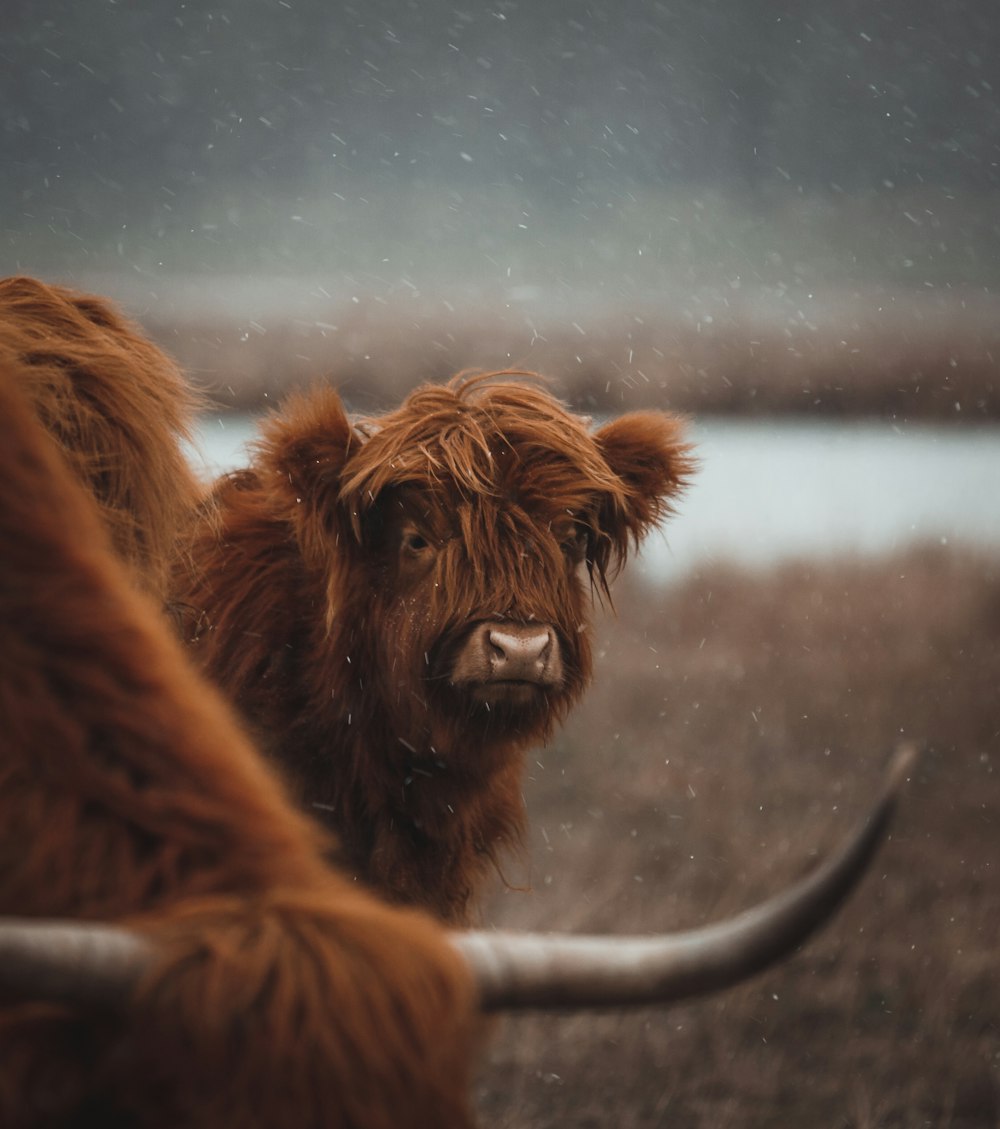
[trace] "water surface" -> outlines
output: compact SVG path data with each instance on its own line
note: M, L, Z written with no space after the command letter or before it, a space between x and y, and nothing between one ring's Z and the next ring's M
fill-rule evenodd
M818 557L841 553L881 554L925 540L1000 548L1000 427L949 427L879 423L752 422L707 419L691 429L701 462L700 472L663 533L649 538L638 567L650 576L671 576L714 558L762 567L788 557ZM200 465L212 473L242 465L255 422L250 416L203 419L198 439Z

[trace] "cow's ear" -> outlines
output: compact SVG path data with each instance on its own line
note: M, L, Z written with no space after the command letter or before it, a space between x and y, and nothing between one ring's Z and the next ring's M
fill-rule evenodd
M320 386L307 393L293 393L282 405L280 411L263 422L258 448L270 469L283 477L296 496L315 502L326 501L332 491L334 496L339 492L341 473L352 450L360 441L349 421L341 399L335 390L326 386Z
M625 561L630 544L636 545L653 526L672 512L674 504L696 468L691 446L684 438L684 422L677 417L658 412L647 411L626 414L601 427L594 436L606 462L622 484L622 493L616 497L608 497L599 519L602 534L610 539L610 554L619 565Z
M320 386L307 393L293 394L283 404L279 412L264 421L256 448L258 466L267 479L268 488L280 497L303 541L348 532L351 525L350 516L342 512L340 497L344 469L351 455L360 447L362 440L350 423L339 395L329 386Z

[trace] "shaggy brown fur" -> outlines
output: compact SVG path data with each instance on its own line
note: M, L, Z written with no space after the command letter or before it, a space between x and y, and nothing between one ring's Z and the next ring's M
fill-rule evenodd
M0 282L0 343L14 355L17 378L78 475L94 494L119 554L149 593L177 608L203 667L236 701L293 779L300 799L340 835L343 862L393 899L425 906L451 921L464 920L474 890L499 851L517 837L522 822L521 769L524 748L548 735L589 681L588 594L581 568L600 591L641 535L665 513L691 468L677 421L656 412L629 415L594 432L536 385L517 380L465 381L417 390L397 412L351 425L332 389L295 399L266 424L252 468L220 480L206 504L179 447L195 404L174 366L106 303L23 278ZM506 679L495 661L498 643L526 647Z
M130 586L108 543L95 507L39 424L20 388L34 376L32 354L0 351L0 914L69 917L131 924L153 936L165 954L138 991L134 1015L125 1021L97 1020L45 1005L0 1006L0 1124L7 1126L296 1126L461 1126L469 1123L465 1098L473 1010L467 973L435 924L418 914L382 905L324 865L325 837L314 823L294 811L220 698L193 673L154 605Z
M220 479L178 562L176 593L189 615L186 631L205 669L254 723L267 749L291 772L302 799L338 832L346 865L392 899L427 906L447 920L464 920L472 893L500 849L517 838L523 817L521 778L525 747L544 740L586 686L591 669L588 627L592 588L604 589L635 543L666 513L692 467L677 419L653 412L625 416L593 431L539 386L509 373L417 389L396 412L351 424L336 393L327 387L293 399L264 424L251 468ZM505 680L498 661L507 636L530 638L515 675Z
M165 599L170 556L181 523L190 515L202 492L179 445L187 437L197 400L173 363L107 302L23 277L0 279L0 345L15 358L17 380L33 402L37 414L63 450L78 477L92 491L119 555L133 570L138 582L157 598Z

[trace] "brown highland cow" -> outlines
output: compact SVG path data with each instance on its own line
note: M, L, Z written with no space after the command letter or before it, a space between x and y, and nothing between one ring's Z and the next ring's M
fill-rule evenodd
M499 375L419 388L388 415L351 422L336 393L327 387L293 399L264 424L251 466L219 480L180 553L174 593L186 616L185 632L204 668L253 723L264 745L290 772L303 802L338 832L345 864L393 900L427 906L447 920L462 921L481 876L522 827L522 758L528 746L545 740L591 678L589 622L593 589L603 591L634 543L664 516L692 468L678 421L660 413L629 414L594 431L537 385Z
M522 825L521 776L525 749L546 739L590 679L589 621L593 591L603 592L630 549L669 509L692 466L678 420L655 412L627 415L595 431L522 373L417 389L396 412L352 423L329 387L293 398L265 424L250 468L222 477L205 498L181 453L196 402L172 364L106 303L24 278L0 282L0 339L14 355L37 412L95 495L116 547L140 585L176 611L196 659L249 720L265 749L281 764L301 802L338 834L343 864L394 900L423 905L449 921L464 921L476 886Z

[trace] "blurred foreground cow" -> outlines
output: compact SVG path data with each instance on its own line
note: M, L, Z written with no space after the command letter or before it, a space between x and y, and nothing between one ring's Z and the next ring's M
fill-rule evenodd
M19 385L78 478L93 496L118 556L129 566L134 582L162 604L167 601L170 564L182 525L188 521L203 493L183 453L180 440L189 440L196 401L177 367L104 299L75 293L27 278L0 279L0 347L7 352Z
M257 756L221 698L194 674L148 598L136 592L76 468L38 423L27 365L44 365L0 345L0 871L0 1124L16 1129L55 1126L334 1127L467 1126L466 1091L479 1009L648 1003L679 998L731 984L790 951L828 915L865 869L894 805L890 788L866 826L833 861L785 894L727 924L676 937L607 940L448 933L419 913L383 905L325 865L325 834L286 803L280 783Z
M325 833L293 808L216 693L196 676L153 605L132 589L108 546L95 509L15 389L21 363L0 358L0 914L123 922L156 942L158 956L142 977L126 1018L33 1002L0 1009L0 1126L88 1125L335 1126L464 1125L474 989L463 961L428 918L385 906L324 865Z

